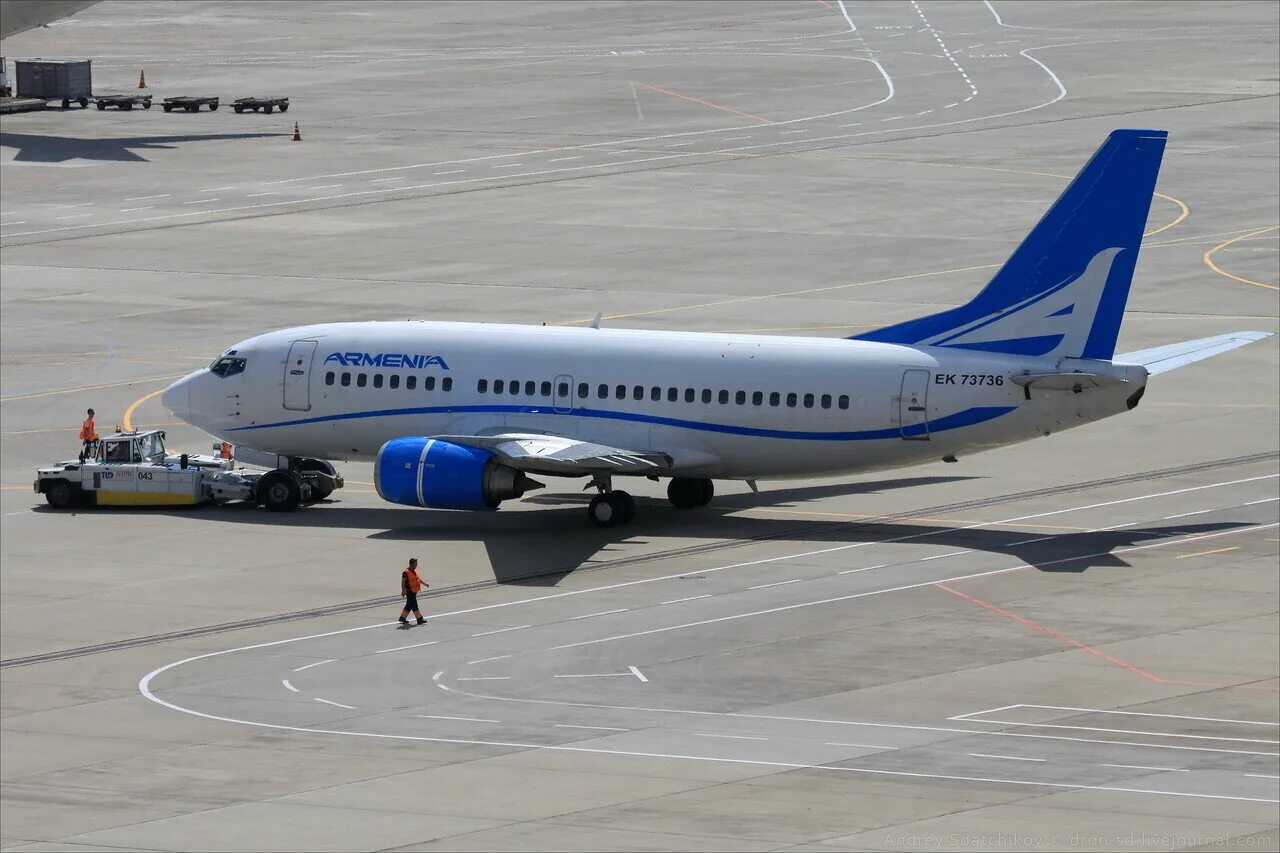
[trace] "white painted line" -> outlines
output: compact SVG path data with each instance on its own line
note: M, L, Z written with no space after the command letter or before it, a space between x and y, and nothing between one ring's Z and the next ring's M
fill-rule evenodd
M301 189L312 190L320 190L327 189L338 188L342 186L341 184L331 184L329 185L325 185L308 187L304 187Z
M1010 543L1010 546L1015 546L1034 543L1048 540L1056 538L1056 535L1051 535L1049 536L1043 536Z
M510 658L511 654L502 655L493 657L470 661L467 662L468 665L478 664L488 662Z
M672 148L690 146L696 144L696 141L687 141L685 142L671 143L664 146L666 148Z
M156 206L145 206L143 207L121 209L120 212L137 212L135 211L154 209Z
M473 637L478 637L507 632L525 629L531 627L531 625L522 625L518 626L515 626L482 632L471 635Z
M1025 707L1049 710L1064 710L1088 713L1151 717L1200 721L1232 723L1274 727L1280 727L1280 722L1262 721L1253 721L1230 718L1214 718L1199 716L1194 716L1154 713L1085 708L1069 706L1054 706L1022 704L1006 706L985 712L972 712L975 714L990 713L1010 708Z
M630 672L639 680L646 683L650 680L640 672L641 671L635 666L629 666Z
M902 118L902 116L895 116L879 119L880 122L885 122L898 120Z
M459 677L455 680L462 681L477 681L500 680L510 680L511 676L489 676L485 677L477 676L472 676L470 677Z
M26 221L18 221L16 222L3 223L7 226L11 226L22 225L26 224Z
M437 719L486 723L499 723L502 721L495 719L473 718L457 716L431 715L413 715L419 718L430 719Z
M842 742L827 742L823 745L840 746L862 748L870 748L886 750L895 750L899 749L898 747Z
M696 736L727 739L739 739L763 741L768 740L768 737L758 736L753 736L737 735L714 733L692 732Z
M156 195L152 195L139 197L129 197L121 199L124 201L131 201L148 200L160 198L166 198L171 196L171 194L160 194Z
M1190 772L1190 769L1151 766L1112 764L1102 764L1099 766L1124 769L1133 769L1172 772Z
M1243 504L1243 506L1250 506L1259 504L1263 503L1274 502L1280 500L1280 497L1271 497L1262 499L1248 502Z
M278 191L261 191L263 192L252 193L247 195L246 197L250 198L262 196L280 194Z
M630 675L632 673L626 672L621 673L606 673L584 674L573 674L553 675L554 678L585 678L608 677L618 677Z
M571 617L570 621L591 618L598 616L627 612L630 608L621 608L612 610L587 614L579 616Z
M1243 774L1247 777L1254 778L1277 779L1280 779L1280 776L1267 774Z
M1202 514L1217 511L1216 508L1202 510L1182 513L1163 517L1161 520L1169 520Z
M1151 737L1171 738L1278 745L1280 741L1276 740L1182 734L1144 730L1130 730L1096 727L1003 720L984 719L970 721L974 722L1007 725L1020 727L1057 729L1139 735Z
M308 669L314 667L333 662L334 662L338 659L326 659L299 667L293 670L294 673L300 672Z
M93 203L79 203L55 205L49 207L50 210L77 208L87 206L92 206Z
M837 126L841 128L861 126L864 123L860 122L855 122L847 124L839 125Z
M923 562L971 553L972 551L966 549L923 558L920 559L916 562Z
M511 164L500 164L491 166L492 169L506 169L515 168L523 166L523 163L515 163Z
M407 177L403 176L397 176L395 177L390 177L374 179L370 179L366 182L373 183L377 183L398 181L407 180ZM438 172L433 174L439 174Z
M282 683L286 688L292 692L297 693L301 692L300 690L292 685L288 679L282 679Z
M779 135L792 135L806 133L810 132L810 129L797 129L793 130L779 131Z
M629 729L619 727L597 726L582 725L562 724L553 724L557 727L588 730L615 731L629 731Z
M703 599L711 597L713 596L710 594L703 594L701 595L693 596L660 602L660 604L664 605L684 602Z
M952 103L945 106L944 109L948 109L953 108L959 105L960 102L954 102L956 103Z
M357 710L354 706L347 705L329 700L316 697L314 701L350 710Z
M992 759L1021 761L1038 762L1043 762L1047 759L1039 758L1031 758L1014 756L990 754L969 753L970 756Z
M219 191L237 189L234 185L214 188L197 190L197 192L203 193Z
M976 711L949 717L946 719L954 721L965 720L971 717L989 713L994 713L999 711L1022 707L1028 707L1021 704L1014 704L991 709Z
M565 156L567 157L552 158L547 161L549 162L558 162L582 159L582 156Z
M798 582L804 579L797 578L789 580L747 587L748 590L754 590L790 584Z
M836 573L839 575L858 573L886 567L885 564L876 565L857 569L846 570Z
M441 642L433 640L426 642L402 646L390 648L374 651L373 654L381 654L409 649L432 645Z
M214 198L209 198L211 199L206 199L183 202L184 205L189 205L210 203L214 203L220 201L220 199Z
M59 217L55 217L55 220L61 221L62 220L68 220L78 218L92 217L94 215L91 213L85 213L83 214L71 215Z
M738 136L736 137L731 137L723 138L719 141L727 142L728 141L738 141L752 138L749 136Z
M457 174L467 171L464 169L457 169L453 170L434 172L433 175L442 175Z
M915 114L915 117L922 116L933 112L933 109L924 110Z

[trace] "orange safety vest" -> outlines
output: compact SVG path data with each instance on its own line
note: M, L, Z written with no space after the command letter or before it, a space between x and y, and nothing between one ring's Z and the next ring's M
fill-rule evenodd
M81 441L90 441L98 439L94 418L87 418L82 425L79 436Z
M416 571L407 568L403 573L403 584L404 588L407 592L415 594L419 592L422 587L422 583Z
M233 458L231 445L227 442L222 442L220 449L220 457L223 459L229 459Z

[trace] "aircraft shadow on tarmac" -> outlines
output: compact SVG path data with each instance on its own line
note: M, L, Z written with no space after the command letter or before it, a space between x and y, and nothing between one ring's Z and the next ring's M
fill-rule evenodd
M834 495L877 494L886 490L948 483L969 477L922 477L774 490L717 497L708 508L676 511L664 499L638 497L635 521L623 528L600 529L588 526L580 494L543 495L542 501L556 506L533 512L481 513L417 510L392 506L344 506L339 497L292 514L276 514L245 504L193 509L92 509L116 514L173 514L189 519L232 525L267 525L277 527L334 527L369 531L368 538L421 545L420 554L429 568L431 542L483 542L496 582L555 586L563 576L608 564L615 559L696 557L703 552L763 541L798 542L810 549L860 543L901 546L903 567L923 556L932 556L932 549L970 550L1008 558L1046 572L1082 573L1090 568L1127 568L1130 564L1112 552L1176 537L1246 527L1250 521L1150 525L1108 531L1060 530L1034 526L1034 520L1018 529L964 528L971 521L779 518L741 512L750 508L785 509L785 503ZM654 552L636 551L648 536L695 541ZM883 550L874 557L849 552L849 562L884 563L895 558ZM948 519L966 519L964 511L939 513ZM929 545L931 553L922 555L910 546ZM1052 522L1065 525L1070 518L1054 517Z
M56 163L79 159L99 161L148 162L146 158L137 153L134 149L150 150L171 149L183 143L250 139L290 135L285 133L184 134L163 136L146 136L111 138L82 138L5 132L0 134L0 147L17 149L15 162L39 162Z

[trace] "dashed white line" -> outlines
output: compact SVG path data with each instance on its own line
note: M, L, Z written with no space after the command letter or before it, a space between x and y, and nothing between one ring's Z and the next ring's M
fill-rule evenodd
M1182 513L1163 517L1161 520L1169 520L1202 514L1204 514L1215 511L1215 508Z
M610 677L622 677L632 674L628 672L620 673L603 673L581 674L569 674L553 675L554 678L587 678Z
M917 562L923 562L971 553L971 550L960 550L959 551L951 552L922 558Z
M521 163L515 163L511 164L500 164L491 166L492 169L507 169L516 168L524 165Z
M55 220L66 220L78 218L92 217L94 215L91 213L86 213L82 214L78 214L59 217L55 217Z
M1270 497L1264 499L1247 502L1242 505L1245 506L1250 506L1270 502L1274 502L1280 500L1280 497Z
M1014 756L990 754L969 753L969 756L993 759L1038 762L1043 762L1047 759L1039 758L1031 758Z
M366 182L373 183L377 183L408 180L403 176L395 176L397 177L391 177L374 179L370 179ZM438 172L433 174L439 174Z
M630 608L621 608L612 610L587 614L579 616L571 617L570 621L571 621L618 613L627 612Z
M763 741L768 740L768 737L758 736L735 735L727 734L714 733L692 732L696 736L727 739L741 739Z
M926 109L928 110L923 110L915 114L916 117L925 115L934 111L931 109Z
M334 659L327 659L299 667L293 670L293 672L300 672L310 668L337 661Z
M1267 774L1243 774L1247 777L1254 778L1277 779L1280 779L1280 776Z
M878 745L864 744L841 742L827 742L823 745L852 747L859 748L870 748L888 750L896 750L900 748L896 747Z
M495 719L474 718L457 716L433 715L414 715L415 717L427 719L437 719L457 721L462 721L486 723L499 723L502 721Z
M324 185L309 187L305 187L302 189L315 190L321 190L326 189L339 188L344 185L338 184L332 184L330 185Z
M439 641L434 640L420 643L378 650L372 653L376 654L380 654L415 648L432 645L438 643Z
M160 194L156 195L152 195L140 197L129 197L121 199L124 201L130 201L149 200L161 198L166 198L171 196L171 194Z
M1015 546L1045 541L1056 538L1053 534L1049 536L1042 536L1010 543L1010 547Z
M776 582L748 587L747 590L753 590L779 586L799 582L803 579L798 578L785 581Z
M196 192L205 193L218 191L231 190L236 189L236 186L225 186L223 187L212 188L199 190Z
M629 729L619 727L597 726L582 725L562 724L553 724L557 727L588 730L615 731L629 731Z
M638 679L642 682L648 683L649 679L635 666L629 666L630 672Z
M796 129L794 130L779 131L779 135L792 135L806 133L810 132L810 129Z
M902 118L902 116L894 116L892 117L885 118L878 120L881 122L886 122L891 121L898 120Z
M462 681L478 681L501 680L510 680L510 676L473 676L469 677L459 677L455 680Z
M731 137L723 138L719 141L737 141L746 140L751 138L751 136L739 136L735 137Z
M666 601L661 602L662 605L678 603L702 599L711 597L711 594L704 594L702 595L693 596Z
M261 191L263 192L251 193L245 197L250 198L264 196L268 195L281 194L277 191Z
M853 122L853 123L838 125L837 127L841 128L861 126L862 122Z
M468 665L471 665L488 662L510 658L512 655L508 654L493 657L470 661L467 662Z
M863 568L853 569L841 571L836 574L840 575L858 573L886 567L885 564L880 564Z
M26 221L19 221L13 222L4 223L5 226L11 226L22 225L26 224Z
M531 625L522 625L496 629L471 635L473 637L478 637L523 629L531 627Z
M137 211L154 209L156 206L145 206L143 207L131 208L125 209L121 209L120 212L135 212Z
M552 158L547 161L549 162L558 162L582 159L582 156L565 156L567 157Z
M694 141L688 141L684 142L671 143L663 146L667 148L672 148L690 146L697 143Z
M1190 769L1151 766L1112 764L1101 764L1100 766L1125 769L1135 769L1156 771L1177 772L1190 772Z
M355 706L346 705L344 704L322 698L314 697L314 701L350 710L356 710Z
M434 172L433 175L440 175L457 174L467 171L464 169L459 169L455 170L442 171Z
M183 202L184 205L202 204L213 203L220 201L220 199L214 198L204 199Z
M49 209L53 210L60 209L69 209L87 206L92 206L93 203L74 203L72 204L51 205Z
M286 688L292 692L297 693L301 692L300 690L292 685L288 679L282 679L282 683Z
M948 109L953 108L959 105L961 103L959 102L955 102L944 106L944 109Z

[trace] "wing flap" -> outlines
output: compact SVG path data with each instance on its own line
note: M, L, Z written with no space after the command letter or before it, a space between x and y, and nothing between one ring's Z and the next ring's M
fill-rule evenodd
M1116 355L1112 362L1118 364L1141 364L1152 375L1160 374L1272 336L1270 332L1244 331L1204 338Z
M555 435L531 433L502 433L489 435L451 435L433 436L437 440L491 451L505 464L522 471L563 476L578 476L600 473L644 475L669 470L672 464L671 456L660 453L633 451Z

